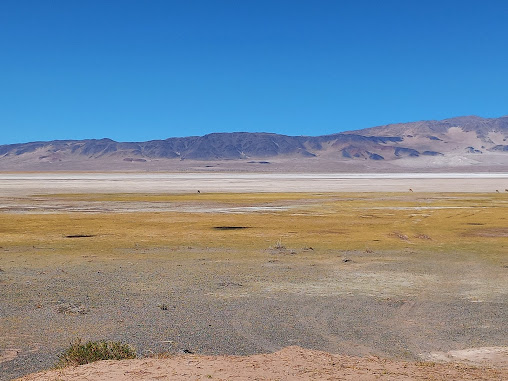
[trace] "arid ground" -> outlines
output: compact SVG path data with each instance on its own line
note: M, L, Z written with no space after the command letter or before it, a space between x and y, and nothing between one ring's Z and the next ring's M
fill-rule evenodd
M501 380L508 374L508 194L508 176L473 178L387 178L356 183L346 181L322 183L317 179L280 177L280 192L275 178L264 193L261 180L250 179L251 189L239 177L219 180L205 177L183 184L177 179L146 179L127 182L117 178L64 180L45 175L15 175L0 175L0 379L7 380L54 366L58 354L75 339L122 341L133 345L140 356L188 351L205 355L248 355L273 352L291 346L350 356L375 356L400 361L413 361L409 366L434 367L430 361L461 360L493 369L485 370L471 369L472 378L491 374ZM303 350L295 348L295 358L307 356ZM320 352L309 352L308 356L320 356Z

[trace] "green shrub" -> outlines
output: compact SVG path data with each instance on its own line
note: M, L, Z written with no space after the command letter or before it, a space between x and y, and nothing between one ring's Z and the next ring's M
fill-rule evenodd
M76 366L102 360L112 360L131 359L136 358L136 354L133 348L127 344L124 344L120 342L111 342L101 341L95 342L89 341L84 344L78 339L72 343L70 347L58 356L59 360L56 367Z

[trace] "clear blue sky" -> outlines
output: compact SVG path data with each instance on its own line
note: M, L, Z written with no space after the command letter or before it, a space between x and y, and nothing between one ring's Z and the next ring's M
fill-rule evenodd
M299 135L318 135L391 123L469 115L496 117L508 114L508 0L379 1L301 0L135 0L0 0L0 144L40 140L96 138L108 137L120 141L135 141L233 131L260 131Z

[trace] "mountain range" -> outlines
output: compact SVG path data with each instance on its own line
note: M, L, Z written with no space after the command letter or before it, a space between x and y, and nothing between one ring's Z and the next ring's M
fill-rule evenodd
M316 171L331 172L372 171L504 171L508 171L508 116L497 118L483 118L475 116L467 116L435 121L425 121L393 124L322 136L290 136L271 133L214 133L206 135L139 142L117 142L110 139L62 140L0 145L0 171L54 171L61 170L108 171L112 170L131 171L233 171Z

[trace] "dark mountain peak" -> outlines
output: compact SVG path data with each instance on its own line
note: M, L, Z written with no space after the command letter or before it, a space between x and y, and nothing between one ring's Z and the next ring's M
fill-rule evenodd
M91 139L91 141L103 143L115 143L117 142L109 138L102 138L100 139Z

